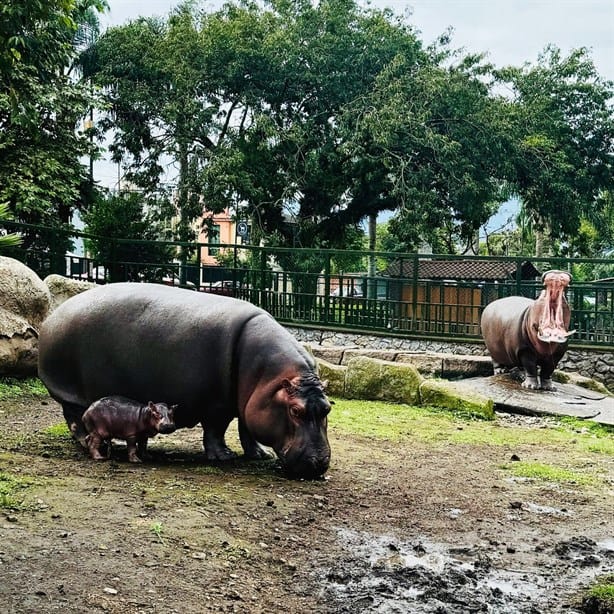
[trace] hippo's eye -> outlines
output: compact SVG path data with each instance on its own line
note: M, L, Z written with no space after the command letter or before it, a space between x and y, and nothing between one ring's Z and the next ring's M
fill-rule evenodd
M305 411L304 407L302 407L298 405L291 405L289 409L290 413L291 416L295 418L300 418L304 415Z

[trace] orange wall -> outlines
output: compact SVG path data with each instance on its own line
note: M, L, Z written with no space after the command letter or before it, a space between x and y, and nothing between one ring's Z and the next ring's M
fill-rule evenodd
M206 212L202 219L212 219L213 223L219 226L219 240L220 244L235 244L235 224L230 215L229 211L225 210L222 214L211 214ZM214 265L218 263L214 256L210 255L208 249L203 249L201 253L201 264ZM198 241L204 243L208 243L207 228L200 230L199 234Z

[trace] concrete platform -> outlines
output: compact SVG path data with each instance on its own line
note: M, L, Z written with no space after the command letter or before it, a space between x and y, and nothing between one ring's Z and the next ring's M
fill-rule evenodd
M462 380L464 384L469 384L478 392L492 399L496 410L533 415L552 415L569 416L614 426L614 397L580 387L576 385L555 383L556 391L531 390L522 388L520 382L506 374L487 377L470 378Z

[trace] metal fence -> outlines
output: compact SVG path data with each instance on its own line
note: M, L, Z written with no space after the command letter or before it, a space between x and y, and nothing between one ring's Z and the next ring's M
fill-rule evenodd
M2 223L10 229L49 237L45 247L37 247L36 241L3 252L24 262L42 277L54 273L97 283L124 281L149 281L237 297L259 305L283 323L399 335L476 341L480 339L479 321L483 308L491 301L504 296L519 295L535 298L542 290L540 273L553 269L570 271L574 279L566 294L572 313L572 345L614 346L614 260L436 255L354 251L277 248L259 246L194 243L129 241L103 238L73 231L54 230L14 223ZM88 246L93 240L104 247L105 258L88 257ZM219 263L215 265L202 265L204 255L214 255Z

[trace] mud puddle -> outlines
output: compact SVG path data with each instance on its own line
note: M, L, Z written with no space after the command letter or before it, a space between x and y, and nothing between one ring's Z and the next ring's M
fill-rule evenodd
M526 560L522 568L511 569L502 567L491 545L461 546L434 542L420 537L405 542L386 535L377 535L340 528L338 538L348 553L322 577L325 598L336 604L335 612L358 612L420 614L467 614L475 612L486 612L494 614L536 614L565 612L569 614L581 614L572 604L574 592L597 576L614 571L614 539L597 542L582 536L555 543L547 547L536 545L533 552L533 561Z

